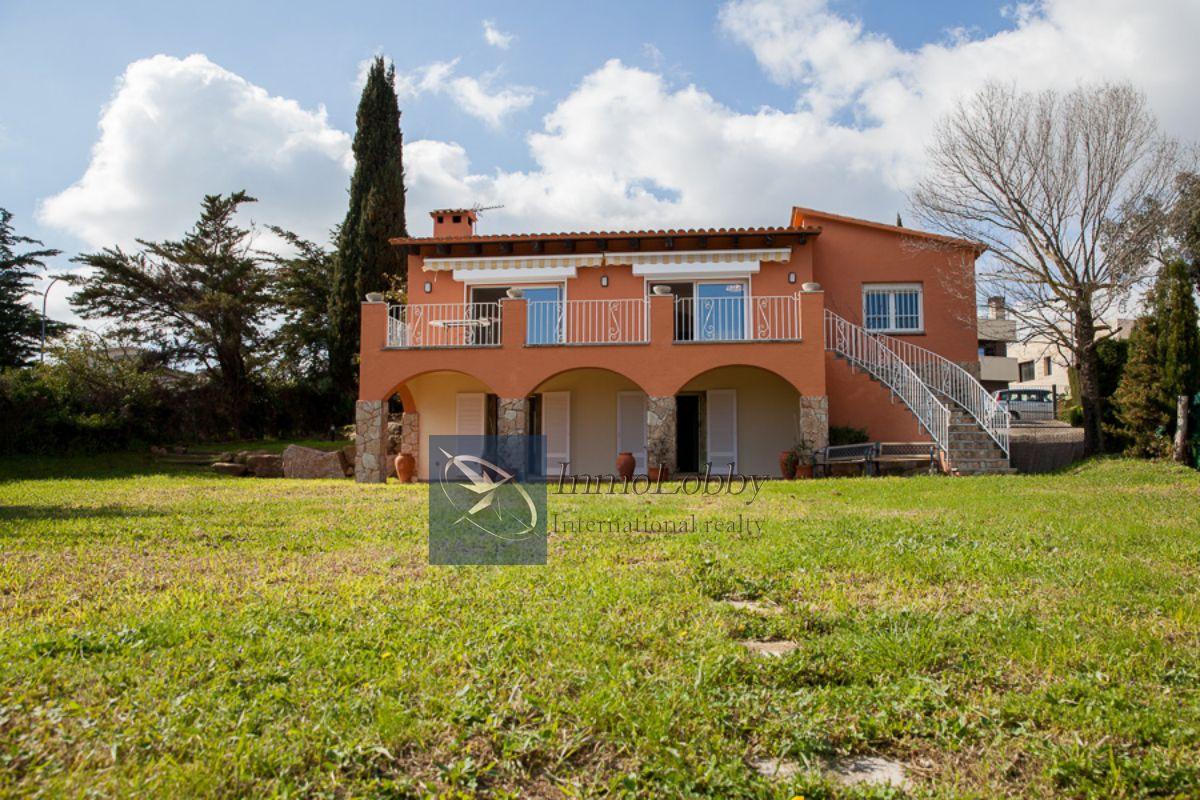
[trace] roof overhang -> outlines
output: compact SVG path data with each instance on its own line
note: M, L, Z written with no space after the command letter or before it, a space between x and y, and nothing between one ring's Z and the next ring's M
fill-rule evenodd
M570 254L546 256L493 256L431 257L424 259L422 267L425 271L451 271L455 280L479 284L484 283L500 284L533 280L574 278L579 268L610 266L631 266L634 275L659 279L683 275L739 276L758 273L761 262L778 262L790 260L792 251L787 247L735 250L703 250Z

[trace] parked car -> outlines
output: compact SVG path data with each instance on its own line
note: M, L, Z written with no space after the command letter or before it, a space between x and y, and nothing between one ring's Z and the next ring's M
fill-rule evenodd
M1039 389L1008 389L995 391L995 398L1002 407L1009 411L1014 421L1027 420L1051 420L1055 418L1056 404L1053 392L1049 390Z

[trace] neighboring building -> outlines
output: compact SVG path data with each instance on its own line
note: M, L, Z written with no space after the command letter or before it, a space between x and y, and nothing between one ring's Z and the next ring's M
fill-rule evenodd
M1009 347L1017 340L1015 320L1007 318L1004 297L990 297L988 301L986 315L978 318L978 349L980 365L980 381L987 390L992 391L1008 388L1009 384L1018 379L1018 367L1017 360L1009 354Z
M435 210L433 236L392 240L408 250L408 304L363 303L356 476L361 482L385 479L387 401L397 395L403 405L402 450L415 456L420 479L437 473L439 455L430 453L429 436L443 434L538 433L546 435L550 473L612 474L618 452L633 452L639 473L661 462L677 473L733 468L744 473L777 473L779 453L802 439L814 448L827 444L829 426L865 427L873 441L936 441L949 467L961 472L1006 468L1007 422L979 389L973 265L982 249L975 243L796 207L787 227L534 234L476 235L477 212L467 209ZM962 400L962 408L947 400L944 391Z
M1068 396L1070 392L1069 371L1072 361L1069 353L1064 353L1059 345L1040 338L1035 338L1010 346L1009 352L1017 364L1017 377L1009 388L1049 389L1061 396ZM1132 331L1134 320L1119 319L1116 324L1116 330L1112 338L1126 341Z

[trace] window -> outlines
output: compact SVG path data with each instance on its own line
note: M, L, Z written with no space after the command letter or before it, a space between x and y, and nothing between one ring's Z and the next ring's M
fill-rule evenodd
M1031 361L1024 362L1020 362L1018 366L1019 370L1019 379L1021 382L1030 381L1035 379L1035 362Z
M1048 376L1052 374L1052 361L1051 357L1044 357L1043 362L1044 375Z
M922 288L920 284L877 284L864 286L863 293L864 316L865 326L868 330L886 332L918 332L923 330L923 315Z

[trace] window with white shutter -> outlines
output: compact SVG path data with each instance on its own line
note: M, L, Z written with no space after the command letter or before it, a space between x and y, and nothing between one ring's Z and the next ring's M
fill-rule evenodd
M722 389L706 391L707 445L707 459L714 474L727 472L730 465L737 471L737 424L736 391L731 389Z

